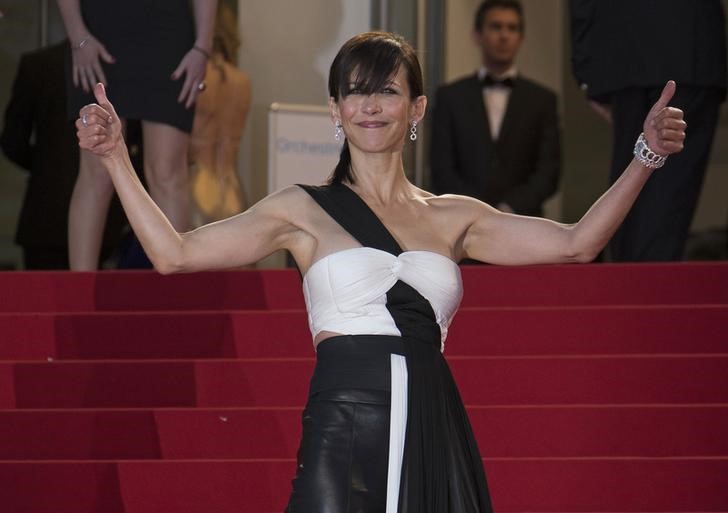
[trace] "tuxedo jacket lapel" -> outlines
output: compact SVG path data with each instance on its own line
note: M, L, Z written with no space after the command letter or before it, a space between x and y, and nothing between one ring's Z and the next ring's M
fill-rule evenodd
M524 104L528 104L528 99L522 87L522 83L516 76L513 87L508 98L508 101L502 122L499 136L501 138L508 137L509 133L516 129L515 123L518 118L518 110L524 108Z
M493 140L488 120L488 114L483 95L482 87L478 78L477 73L470 78L467 90L467 98L464 98L462 105L470 117L472 129L476 134L482 134L483 142L489 146L493 144Z

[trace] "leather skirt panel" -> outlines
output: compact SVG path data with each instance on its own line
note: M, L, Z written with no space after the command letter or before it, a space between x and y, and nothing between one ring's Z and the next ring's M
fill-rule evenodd
M389 441L390 392L376 390L343 389L320 392L311 397L303 413L303 438L299 449L297 474L293 482L293 489L287 509L287 513L384 513L386 506L388 449Z
M316 365L311 381L308 401L302 416L302 439L298 453L298 466L289 503L286 512L291 513L384 513L386 508L390 426L391 381L390 354L402 350L400 337L360 335L330 337L318 345Z

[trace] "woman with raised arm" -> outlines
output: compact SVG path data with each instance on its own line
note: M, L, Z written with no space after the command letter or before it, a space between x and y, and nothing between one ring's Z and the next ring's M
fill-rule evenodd
M183 232L190 227L190 209L187 159L189 136L192 129L195 99L204 91L206 63L211 54L213 31L217 0L56 0L72 47L66 72L69 112L74 113L94 99L90 94L94 84L101 82L108 87L122 124L128 119L141 120L144 152L144 174L150 193L175 228ZM69 261L71 270L94 270L98 268L102 234L114 189L106 172L95 159L82 152L79 169L69 208Z
M82 108L77 126L81 147L93 154L109 172L134 229L158 271L165 273L237 267L256 261L279 249L289 249L303 273L303 288L317 360L303 422L303 437L288 512L484 513L492 511L481 459L463 405L442 354L447 331L463 293L458 261L466 257L497 264L588 262L605 246L652 172L670 154L681 150L686 131L681 111L666 106L675 90L674 81L668 84L644 123L644 135L636 144L635 159L620 178L575 225L502 213L475 199L455 195L435 196L409 183L403 170L402 151L407 140L415 138L426 107L420 68L413 48L397 35L377 32L358 35L346 42L332 64L329 77L330 109L336 135L346 137L341 158L327 186L291 186L265 198L243 213L184 234L176 231L145 192L129 164L118 118L100 85L95 90L99 103Z

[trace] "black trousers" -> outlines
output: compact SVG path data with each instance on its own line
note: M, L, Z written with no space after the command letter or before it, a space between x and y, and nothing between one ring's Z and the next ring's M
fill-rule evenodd
M683 110L687 125L685 147L683 151L669 157L665 166L653 173L624 222L613 238L609 246L609 255L613 261L626 262L669 261L680 260L683 256L685 245L702 186L712 144L722 98L720 90L677 85L677 91L670 104ZM632 159L633 148L647 114L660 95L662 87L648 89L636 88L619 91L612 96L613 127L614 135L611 182L616 181Z

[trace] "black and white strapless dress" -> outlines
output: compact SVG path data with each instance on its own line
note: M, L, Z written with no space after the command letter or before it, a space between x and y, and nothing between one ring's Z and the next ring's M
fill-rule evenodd
M492 509L481 458L466 413L442 352L448 328L462 297L462 282L458 265L446 256L428 251L403 251L366 203L344 184L320 187L302 186L331 217L360 242L361 246L333 253L312 264L303 279L303 290L313 337L323 330L343 334L322 341L317 348L317 361L303 418L303 436L298 455L298 469L287 509L288 513L492 513Z

